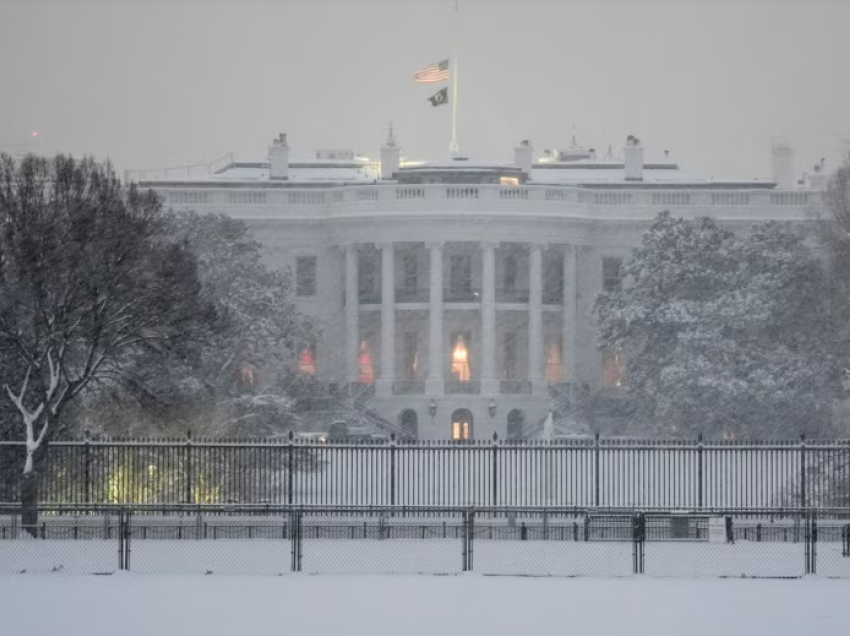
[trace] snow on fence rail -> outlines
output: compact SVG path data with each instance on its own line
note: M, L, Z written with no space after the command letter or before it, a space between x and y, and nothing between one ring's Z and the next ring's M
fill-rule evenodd
M45 503L260 503L294 505L417 506L578 506L706 508L711 507L850 506L850 442L675 442L608 440L596 438L547 443L486 441L466 443L428 442L325 443L309 441L260 442L164 440L53 442L41 482L39 499ZM0 443L0 503L20 500L20 470L25 454L23 443Z

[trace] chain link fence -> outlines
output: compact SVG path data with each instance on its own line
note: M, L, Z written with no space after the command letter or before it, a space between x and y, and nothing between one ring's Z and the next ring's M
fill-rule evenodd
M298 572L317 574L452 574L470 571L490 575L556 576L749 577L793 578L815 573L824 577L850 577L850 512L846 509L715 510L692 512L541 508L180 506L44 507L37 527L22 527L18 508L0 506L0 574L65 572L98 574L126 570L145 573L282 575Z

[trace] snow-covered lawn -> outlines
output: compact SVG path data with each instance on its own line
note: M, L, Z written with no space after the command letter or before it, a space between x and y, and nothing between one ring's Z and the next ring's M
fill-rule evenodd
M135 540L131 542L130 571L143 574L291 575L292 545L288 540L254 539L229 539L225 540ZM634 570L634 546L629 542L520 541L476 539L473 543L473 572L490 575L628 577ZM644 573L649 577L754 577L781 578L802 577L805 573L805 545L801 543L766 542L762 543L741 541L735 544L712 544L701 542L646 542L644 556ZM460 574L463 566L463 543L456 539L433 539L353 540L323 539L302 542L301 567L304 574L391 574ZM21 539L0 541L0 574L112 574L118 570L118 542L114 540L43 540ZM823 577L850 577L850 557L842 556L840 543L823 543L817 545L817 573Z
M124 573L109 576L34 575L30 576L0 576L0 605L3 609L2 633L32 636L146 636L307 634L314 636L366 635L371 636L448 636L534 634L693 636L791 636L846 633L850 622L850 581L809 579L797 580L664 580L639 577L620 579L579 579L490 577L474 574L443 577L294 575L285 577L161 576Z

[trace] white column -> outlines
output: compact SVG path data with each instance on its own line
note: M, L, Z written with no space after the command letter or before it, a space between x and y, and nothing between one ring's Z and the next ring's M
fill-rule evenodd
M497 395L499 391L499 384L496 369L496 330L495 265L495 244L486 242L481 244L482 256L482 297L481 304L482 338L482 361L480 378L481 382L481 392L485 395Z
M382 282L381 309L381 355L380 374L376 386L376 393L380 396L388 397L392 395L392 386L395 379L395 284L394 246L391 242L380 245L382 260L381 278Z
M534 244L530 247L529 270L529 299L528 322L529 327L528 378L532 386L532 393L536 395L546 394L546 387L544 386L542 369L543 363L542 302L542 245Z
M577 248L573 245L566 245L564 250L563 271L563 321L562 344L562 355L563 377L564 381L573 381L577 380L576 371L576 345L577 287L576 254Z
M431 395L442 395L444 390L443 349L443 256L441 243L430 243L430 296L429 319L430 330L429 337L429 369L426 381L426 394Z
M359 352L359 296L358 273L358 250L356 244L348 244L345 248L345 296L346 300L345 309L345 373L347 382L358 382L360 377L358 356Z

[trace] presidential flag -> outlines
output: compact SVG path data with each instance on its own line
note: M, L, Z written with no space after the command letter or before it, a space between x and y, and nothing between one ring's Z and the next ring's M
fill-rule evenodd
M414 74L414 80L419 83L432 83L446 81L449 77L449 60L447 59L438 63L427 66Z
M429 100L432 106L436 107L444 104L448 104L448 87L445 87L427 99Z

